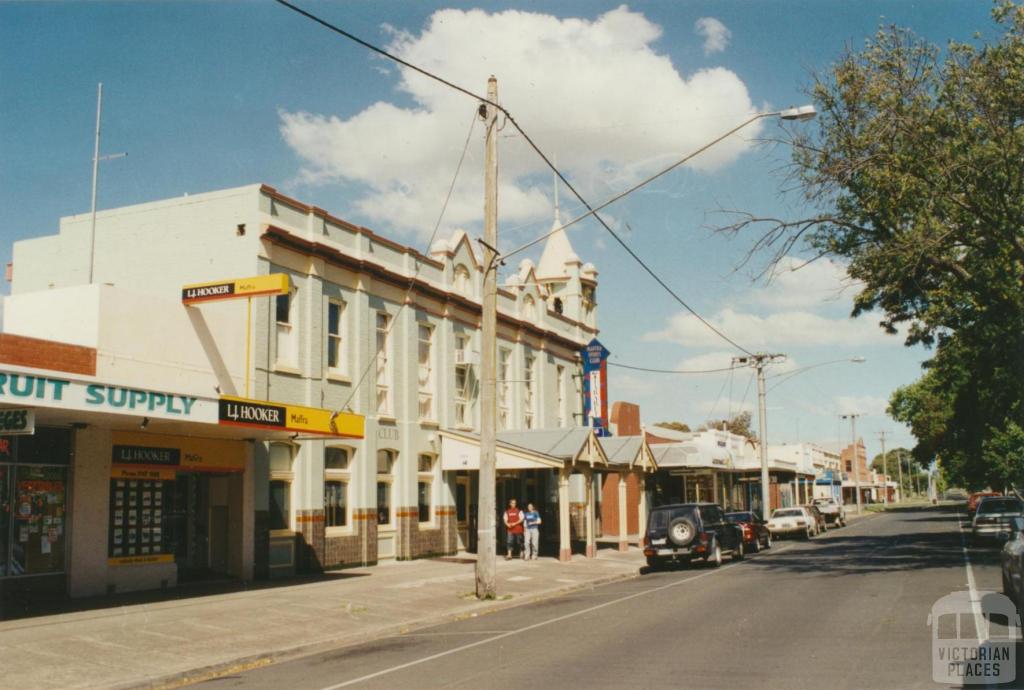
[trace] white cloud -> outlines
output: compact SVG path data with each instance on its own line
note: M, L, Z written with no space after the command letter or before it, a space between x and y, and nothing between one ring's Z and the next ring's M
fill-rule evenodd
M710 55L715 53L724 51L728 44L731 38L731 31L720 21L712 17L705 17L698 19L695 23L695 30L697 34L703 37L704 41L703 47L705 55Z
M558 156L559 166L595 201L642 175L717 136L726 124L743 121L754 108L746 87L736 74L723 68L707 68L685 76L652 44L661 37L661 27L623 6L590 20L518 11L438 10L419 34L389 30L391 53L482 94L489 74L498 76L499 99L546 153ZM302 161L298 180L307 184L348 184L361 195L355 207L372 220L421 238L430 232L448 187L476 105L472 100L417 73L399 67L398 97L409 106L378 102L348 118L285 109L280 113L282 137ZM506 123L500 145L501 181L499 209L503 223L550 219L550 178L537 157ZM478 222L482 214L481 126L478 122L468 157L446 216L448 228ZM744 137L732 137L693 161L694 169L715 169L735 160L758 134L758 126L751 126Z
M775 348L829 346L855 346L898 343L898 338L887 336L869 315L857 319L847 318L829 318L806 311L784 311L762 316L725 307L707 320L718 329L748 348ZM721 339L690 313L676 313L663 330L647 333L642 338L647 341L668 341L691 347L713 347L721 344Z
M794 309L818 307L849 298L861 284L848 277L845 265L835 260L823 258L809 263L796 257L788 256L780 261L775 275L768 285L751 291L744 301L752 304L779 309Z

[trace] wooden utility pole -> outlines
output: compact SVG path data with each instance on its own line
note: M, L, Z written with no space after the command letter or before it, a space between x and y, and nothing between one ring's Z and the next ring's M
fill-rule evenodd
M888 476L887 461L885 446L886 431L882 431L877 433L880 439L882 452L883 468L883 493L884 503L888 505L889 501L887 479Z
M899 502L903 502L904 492L903 474L902 465L902 453L897 449L897 456L899 479L899 486L900 490L899 497Z
M481 415L477 557L475 574L476 578L476 595L478 599L494 599L496 595L496 519L495 496L496 470L496 415L497 269L497 107L497 81L492 75L488 80L487 93L488 103L481 104L480 111L486 123L484 233L484 265L482 317L481 372Z

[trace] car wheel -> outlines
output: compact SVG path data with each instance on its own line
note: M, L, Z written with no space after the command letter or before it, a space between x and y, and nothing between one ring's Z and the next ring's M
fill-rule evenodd
M768 532L766 536L764 548L769 550L772 546L772 537L771 532Z
M722 562L721 546L716 541L711 552L705 559L711 566L717 568L721 566Z
M693 540L696 534L696 526L693 520L687 517L679 517L670 522L667 532L668 539L674 544L681 547L688 546Z
M761 543L759 537L758 539L755 534L755 538L751 545L751 549L752 553L759 553L761 548Z
M809 527L805 530L804 537L806 540L810 540L813 536L812 529Z
M745 557L745 546L744 542L742 538L738 541L736 549L733 552L732 560L743 560Z
M664 560L658 557L647 557L646 560L647 565L650 570L660 570L664 568Z

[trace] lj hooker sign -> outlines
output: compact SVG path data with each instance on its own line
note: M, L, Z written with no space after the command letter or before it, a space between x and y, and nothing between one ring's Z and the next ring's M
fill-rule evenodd
M276 295L289 293L289 280L287 274L270 274L248 278L224 280L208 283L187 285L182 288L182 303L187 304L193 304L208 301L237 298L248 298L266 295Z
M305 407L281 403L262 401L225 396L220 398L218 414L219 423L223 425L250 427L353 438L364 438L364 416L349 413L335 412L326 409Z

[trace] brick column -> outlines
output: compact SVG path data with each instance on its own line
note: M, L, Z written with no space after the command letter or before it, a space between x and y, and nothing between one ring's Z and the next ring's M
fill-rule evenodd
M322 572L325 559L325 516L324 509L296 510L296 522L301 540L299 546L301 551L296 563L297 568L302 572Z

